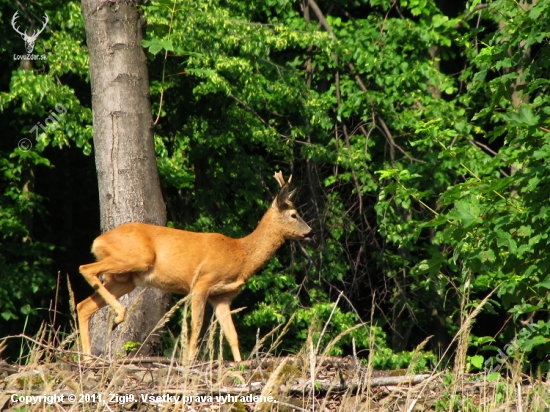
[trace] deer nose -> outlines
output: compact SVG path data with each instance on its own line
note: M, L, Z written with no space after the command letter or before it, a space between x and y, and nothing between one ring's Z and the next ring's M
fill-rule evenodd
M311 239L315 236L315 232L312 230L311 229L309 233L308 231L308 233L304 235L304 239Z

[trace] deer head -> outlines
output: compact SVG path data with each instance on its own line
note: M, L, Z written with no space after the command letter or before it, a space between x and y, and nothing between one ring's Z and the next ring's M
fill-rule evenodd
M22 38L25 42L27 53L31 54L33 52L36 40L40 34L45 28L49 20L47 14L44 14L45 20L41 29L37 31L35 29L32 36L27 35L25 32L21 32L15 24L18 17L18 11L13 16L11 23L15 31L20 34Z
M291 197L295 194L296 189L291 192L289 192L292 175L289 177L288 182L285 182L281 172L277 172L274 176L281 188L273 202L271 207L278 212L275 215L285 239L294 240L310 240L314 235L313 231L301 217L298 213L291 199Z

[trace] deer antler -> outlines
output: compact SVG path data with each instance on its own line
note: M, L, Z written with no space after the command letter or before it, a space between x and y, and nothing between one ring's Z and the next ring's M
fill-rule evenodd
M47 14L44 15L45 19L42 28L38 31L35 30L32 36L27 36L27 34L23 32L20 31L18 27L14 26L18 17L19 19L18 11L16 11L16 12L13 16L11 22L12 26L17 33L24 37L34 38L36 39L40 33L44 30L46 26L49 21L49 18Z
M44 15L45 19L44 23L41 29L37 32L33 33L33 37L35 37L35 38L44 30L46 26L49 21L49 18L47 14L45 13Z
M274 177L276 179L280 186L281 187L283 186L285 182L281 171L277 172L275 172Z
M11 22L12 26L16 32L22 36L26 36L26 33L21 32L18 28L18 27L15 26L15 22L16 20L19 16L17 10L15 14L14 14Z
M280 186L281 188L285 183L284 178L281 171L274 173L274 178L276 179ZM290 175L290 176L287 183L290 184L292 179L292 175Z

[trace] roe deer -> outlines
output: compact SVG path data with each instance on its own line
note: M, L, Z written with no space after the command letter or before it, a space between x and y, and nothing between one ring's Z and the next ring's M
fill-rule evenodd
M240 292L245 282L266 263L286 240L300 240L313 238L313 231L298 214L290 199L294 192L288 193L292 175L286 183L280 171L274 176L282 188L252 234L240 239L233 239L217 233L198 233L139 223L126 223L97 237L92 246L92 251L98 262L80 266L79 271L95 290L94 294L77 305L78 318L83 352L91 355L89 324L90 316L108 303L116 313L115 323L124 321L125 307L116 299L130 292L137 286L150 286L172 293L191 294L192 329L187 356L190 361L194 358L203 321L205 305L207 300L213 305L216 316L229 343L235 361L241 361L237 333L231 318L230 309L231 300ZM104 274L104 283L97 277Z

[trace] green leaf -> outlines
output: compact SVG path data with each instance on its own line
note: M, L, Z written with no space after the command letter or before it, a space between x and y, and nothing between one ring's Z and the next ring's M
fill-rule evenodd
M529 352L530 351L534 348L538 346L545 345L548 341L547 337L542 336L538 335L531 338L532 339L527 339L522 347L522 349Z
M494 262L496 258L494 252L491 250L487 250L479 252L478 256L481 261L482 262L491 261L489 262Z
M491 382L499 379L500 377L500 373L498 372L493 372L488 375L487 376L487 382Z
M20 310L22 314L27 315L31 312L31 308L29 304L26 304L22 306Z
M432 18L432 23L433 27L439 27L445 24L449 19L447 16L441 15L434 15Z
M17 319L17 317L13 314L14 313L8 310L6 310L1 313L0 314L4 320L8 321L12 319Z
M475 355L475 356L468 357L470 362L475 368L480 369L483 367L484 361L485 360L483 356L479 355Z
M375 171L375 174L379 174L381 179L385 179L394 177L395 176L399 175L400 171L399 169L386 169L388 170L383 170Z
M174 48L171 41L167 40L151 39L152 40L142 40L142 45L144 48L148 48L150 53L151 52L154 56L155 55L163 49L167 51L172 51L175 49Z
M433 253L431 259L421 261L417 266L418 273L429 273L431 277L437 275L440 271L442 265L445 261L445 257L438 251Z
M481 213L480 209L478 204L471 202L467 200L460 200L455 203L455 208L447 215L451 219L459 220L462 224L464 228L468 228L473 224L482 220L479 217Z
M530 106L524 104L519 107L518 113L510 112L503 117L508 119L511 125L516 127L525 126L536 126L539 122L539 116L535 116L531 110Z

